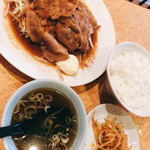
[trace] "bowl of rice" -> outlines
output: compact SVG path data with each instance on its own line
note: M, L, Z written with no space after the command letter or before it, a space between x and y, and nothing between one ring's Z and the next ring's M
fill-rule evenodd
M136 43L130 42L123 42L114 47L114 48L111 53L108 62L107 69L107 73L106 86L108 90L119 102L125 109L129 111L138 116L145 117L146 117L150 116L150 53L143 47Z

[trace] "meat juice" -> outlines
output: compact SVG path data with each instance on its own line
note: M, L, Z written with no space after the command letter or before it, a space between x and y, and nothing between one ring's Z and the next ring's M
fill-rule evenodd
M20 31L18 27L18 23L13 19L11 15L8 15L8 20L10 24L10 27L13 32L13 35L14 33L16 39L27 52L34 56L36 56L40 58L43 58L42 49L41 51L40 45L37 44L31 41L32 40L28 37L25 37ZM82 54L81 52L81 59L79 60L80 64L80 66L83 70L85 68L83 67L88 67L90 63L92 63L95 57L95 55L97 48L98 34L98 30L97 30L91 35L91 39L93 46L93 48L89 43L89 48L87 52L85 53L87 54ZM11 3L10 8L11 10L14 9L14 5L15 4ZM72 54L76 55L76 51ZM85 5L84 3L85 7L88 7Z

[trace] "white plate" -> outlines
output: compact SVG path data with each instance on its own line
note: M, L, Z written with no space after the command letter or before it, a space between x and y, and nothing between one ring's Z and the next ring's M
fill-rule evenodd
M136 128L132 119L125 110L116 105L110 104L103 104L94 108L88 115L88 131L86 140L85 145L83 149L84 150L90 150L94 147L91 146L93 142L96 146L92 125L92 115L94 110L95 110L95 114L94 118L100 122L102 123L106 121L103 120L108 116L112 119L115 117L117 117L117 121L115 122L122 122L124 127L125 134L127 134L128 138L128 142L129 146L132 146L131 150L140 150L139 141L138 133L137 132Z
M115 33L111 17L105 5L102 0L85 0L85 2L92 12L96 19L99 25L100 24L101 25L101 29L99 30L98 39L98 50L96 54L96 57L90 67L84 69L83 71L81 68L76 76L67 76L63 75L65 83L71 86L76 86L85 84L90 82L96 79L97 78L105 71L108 58L110 53L112 49L115 45ZM59 77L57 73L55 68L50 65L41 62L32 57L18 42L14 40L14 38L11 34L7 23L3 17L3 9L4 5L3 0L0 0L0 53L14 66L19 70L31 77L35 79L48 78L59 80ZM8 33L7 34L5 28L7 28ZM9 32L9 37L8 35ZM11 42L10 40L11 37ZM11 43L13 42L14 44Z

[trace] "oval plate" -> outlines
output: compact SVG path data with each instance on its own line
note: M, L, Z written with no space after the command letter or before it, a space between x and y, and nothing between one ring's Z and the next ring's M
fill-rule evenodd
M98 49L94 60L90 67L83 69L85 70L79 69L79 73L75 76L71 76L63 75L64 79L63 83L64 82L70 86L77 86L89 83L97 78L106 70L106 66L110 52L115 45L115 33L113 23L110 15L105 5L102 0L85 0L85 2L95 17L99 25L101 25L101 29L99 30L98 37ZM3 17L4 4L3 0L1 0L0 3L0 35L1 33L0 40L0 52L7 61L9 61L12 65L25 74L35 79L49 78L52 79L60 80L60 79L57 72L55 67L52 67L52 65L45 63L42 62L36 59L27 52L15 38L11 32L8 23Z

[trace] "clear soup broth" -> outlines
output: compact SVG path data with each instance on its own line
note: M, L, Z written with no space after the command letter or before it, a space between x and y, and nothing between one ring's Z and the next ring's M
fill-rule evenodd
M68 98L68 97L63 94L59 91L53 89L47 88L38 89L31 91L21 98L14 109L11 121L11 124L17 123L22 121L25 119L33 119L33 115L34 116L33 131L31 129L30 133L23 135L16 136L12 136L12 138L18 150L67 150L71 148L77 135L78 129L78 122L77 113L75 108L71 101Z

